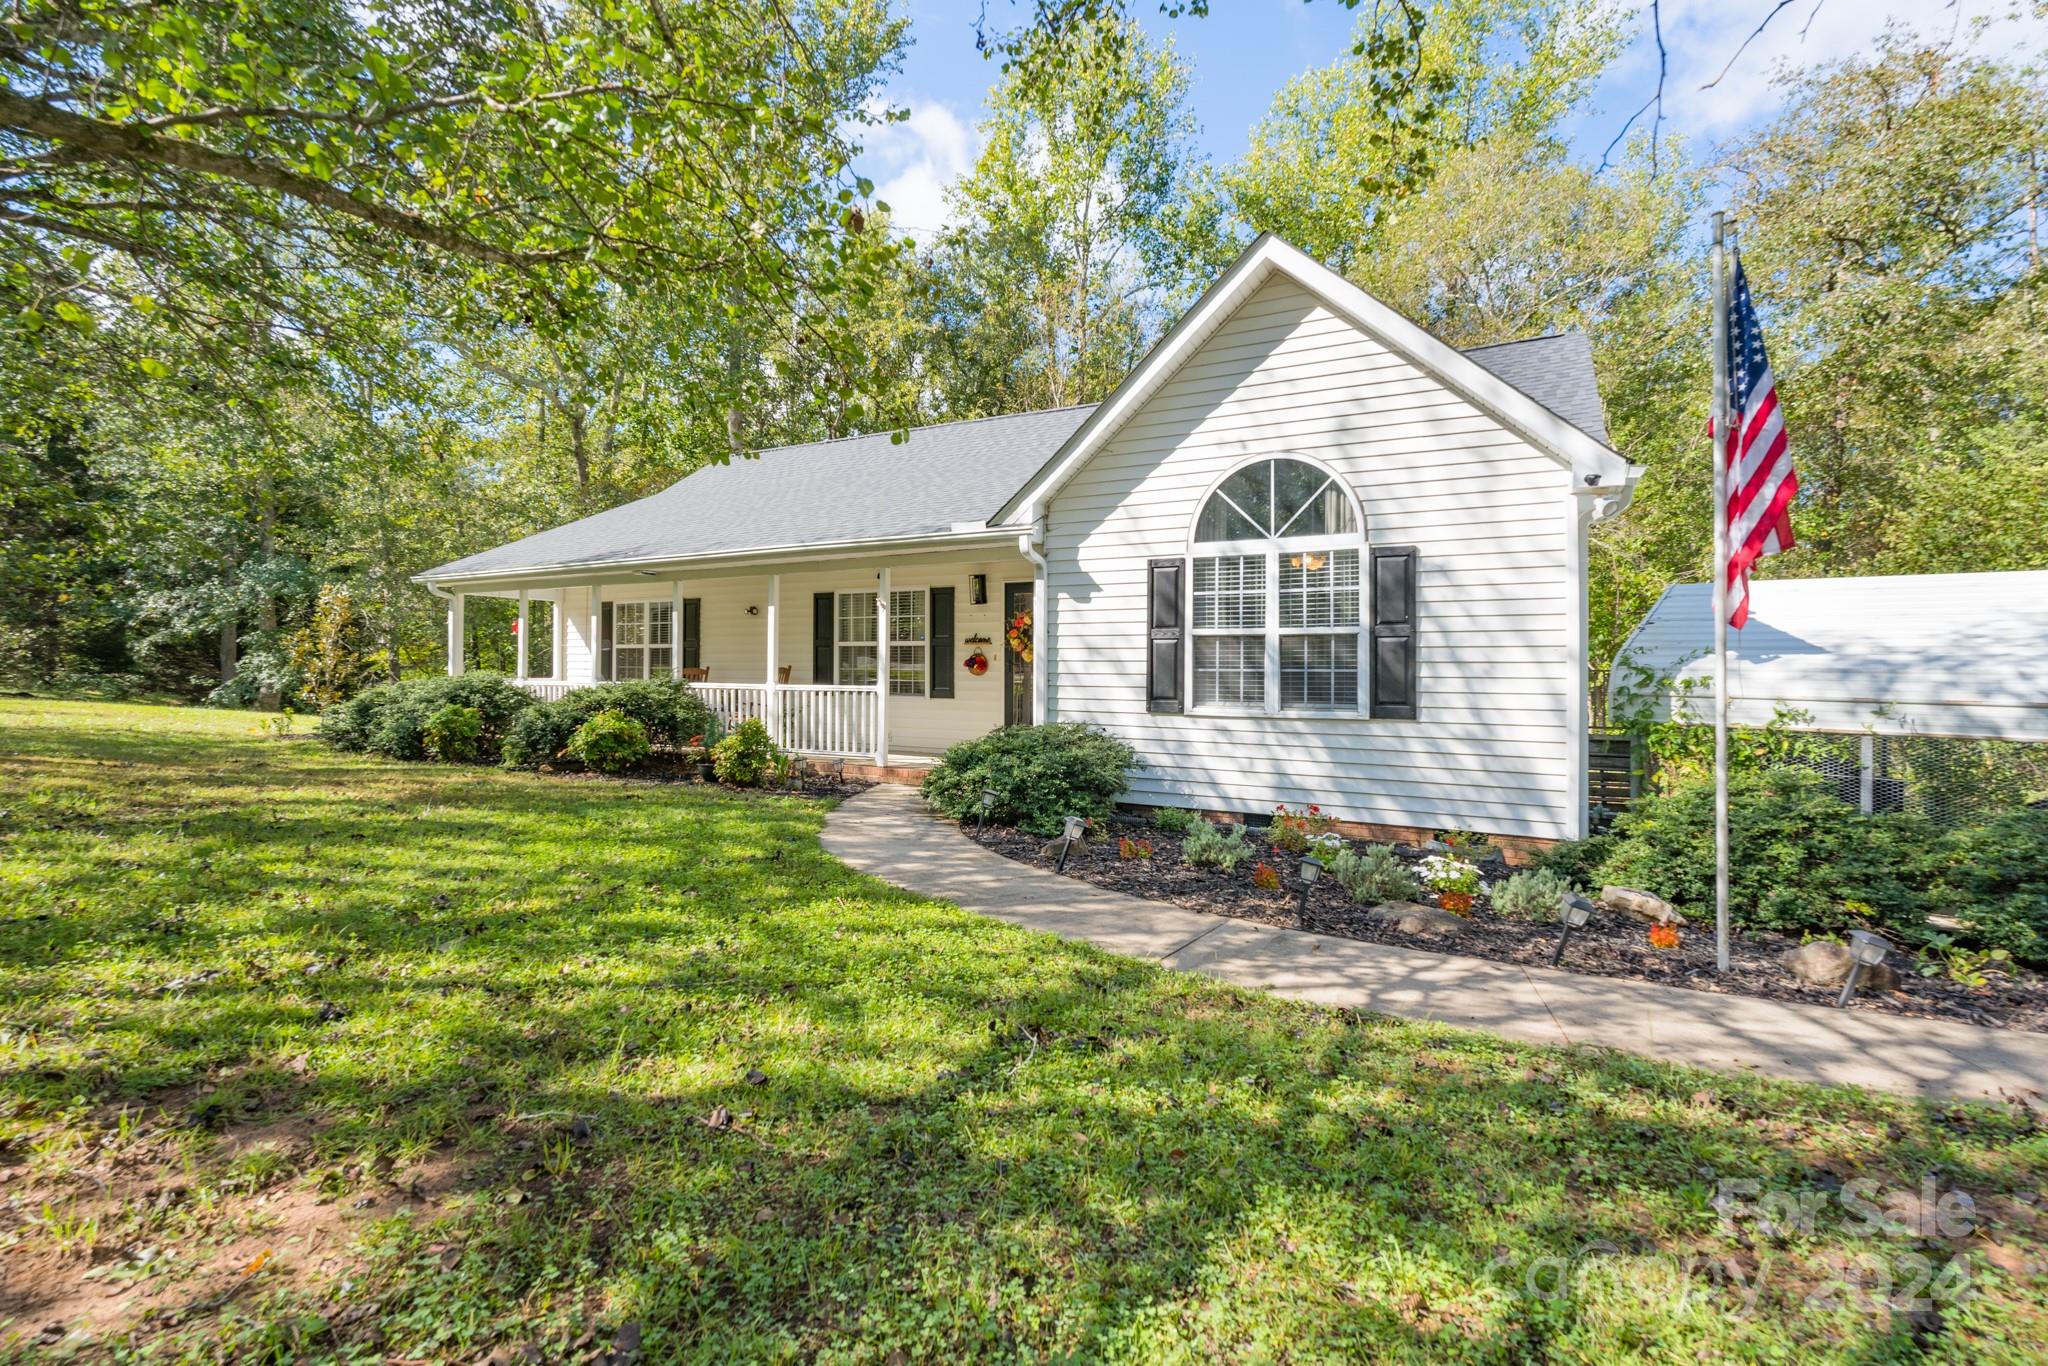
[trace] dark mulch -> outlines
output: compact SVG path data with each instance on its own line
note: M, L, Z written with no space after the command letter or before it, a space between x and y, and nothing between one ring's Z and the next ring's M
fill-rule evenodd
M702 783L696 759L670 753L655 752L630 772L615 779L607 779L574 759L557 759L539 770L547 776L565 775L591 779L667 783ZM873 784L832 774L799 772L794 785L743 789L732 785L724 785L728 791L795 795L813 798L842 799L866 790Z
M1559 934L1555 923L1535 924L1498 917L1481 898L1462 933L1452 936L1406 934L1366 920L1371 907L1355 903L1326 878L1311 892L1305 923L1296 918L1300 903L1294 856L1260 847L1267 862L1283 876L1280 892L1254 887L1249 863L1230 873L1190 866L1181 859L1181 836L1154 828L1113 824L1070 857L1065 874L1118 892L1257 923L1513 963L1547 966ZM1687 926L1677 949L1652 948L1644 922L1600 908L1586 927L1571 934L1560 968L1698 990L1832 1006L1838 990L1809 986L1790 974L1779 960L1801 941L1772 933L1737 933L1731 946L1731 971L1715 971L1712 926ZM1896 950L1890 961L1902 978L1896 992L1858 995L1851 1008L2048 1033L2048 980L2025 970L1987 974L1986 984L1973 987L1942 976L1921 977L1911 956ZM1040 856L1047 840L1015 829L989 827L979 842L1008 857L1050 868L1055 860ZM1147 841L1154 851L1149 859L1121 859L1117 840L1124 834ZM1421 849L1397 844L1397 853L1412 863L1425 856ZM1507 871L1498 859L1482 870L1489 884ZM1434 906L1436 897L1425 890L1416 900Z

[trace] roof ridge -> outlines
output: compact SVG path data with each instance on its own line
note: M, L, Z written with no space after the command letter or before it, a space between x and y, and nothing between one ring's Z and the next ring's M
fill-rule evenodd
M1462 353L1468 354L1474 351L1526 344L1537 341L1575 337L1591 337L1584 328L1571 328L1563 330L1542 333L1498 342L1456 347Z
M985 422L1003 421L1096 407L1100 403L1076 403L1045 408L948 420L901 429L891 428L805 442L796 442L774 447L762 448L752 453L757 457L776 452L837 444L844 442L869 439L902 429L906 434Z

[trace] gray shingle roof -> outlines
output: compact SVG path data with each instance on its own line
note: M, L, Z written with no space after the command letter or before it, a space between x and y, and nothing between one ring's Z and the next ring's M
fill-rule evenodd
M1093 404L913 428L899 444L886 433L766 450L755 457L701 469L658 494L425 571L421 578L441 580L533 570L615 565L860 540L917 537L984 522L1048 462L1093 410ZM1564 334L1477 348L1465 354L1604 444L1608 439L1594 378L1590 342L1581 334Z
M1467 349L1463 353L1502 380L1515 387L1602 444L1610 444L1595 378L1590 338L1585 333L1571 332Z

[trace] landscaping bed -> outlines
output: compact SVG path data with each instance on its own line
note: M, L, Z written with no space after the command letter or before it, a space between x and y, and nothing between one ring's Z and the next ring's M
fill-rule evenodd
M1311 889L1305 923L1297 918L1301 902L1294 855L1270 849L1254 834L1257 858L1280 874L1281 886L1274 891L1254 885L1255 860L1230 871L1192 866L1182 858L1182 834L1116 822L1073 851L1064 874L1117 892L1262 924L1520 964L1548 966L1560 932L1556 924L1507 919L1493 912L1483 895L1454 933L1411 933L1368 919L1374 906L1356 903L1327 877ZM1732 939L1730 972L1715 971L1713 926L1688 923L1676 948L1653 948L1645 922L1601 906L1586 926L1573 932L1559 968L1699 990L1833 1006L1838 989L1807 984L1790 973L1780 960L1802 942L1797 936L1740 932ZM2021 967L1986 968L1981 986L1957 981L1945 975L1922 976L1911 956L1896 950L1888 960L1900 975L1896 991L1858 994L1850 1008L2048 1033L2048 980ZM978 842L1007 857L1050 869L1046 838L1008 827L989 826ZM1118 850L1125 835L1150 845L1150 857L1125 859ZM1422 848L1395 845L1401 860L1415 866L1427 856ZM1508 873L1497 859L1480 866L1490 884ZM1426 889L1413 899L1434 908L1441 898Z

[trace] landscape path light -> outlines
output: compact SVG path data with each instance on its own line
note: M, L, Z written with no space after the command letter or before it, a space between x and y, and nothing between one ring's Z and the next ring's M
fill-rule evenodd
M983 789L979 796L976 828L977 838L981 836L986 820L996 804L999 795L992 789Z
M1552 966L1559 964L1571 932L1575 929L1583 928L1589 921L1593 908L1593 903L1577 893L1567 891L1560 895L1559 904L1560 933L1550 959Z
M1298 864L1299 898L1297 914L1297 924L1305 927L1307 919L1308 901L1313 887L1319 880L1325 869L1324 863L1312 856L1304 855Z
M1064 818L1064 836L1061 850L1055 870L1062 873L1073 846L1085 836L1086 819L1078 816L1069 816Z
M1852 929L1850 936L1851 967L1837 1002L1838 1009L1846 1007L1855 992L1866 969L1881 964L1889 950L1888 941L1873 932Z

